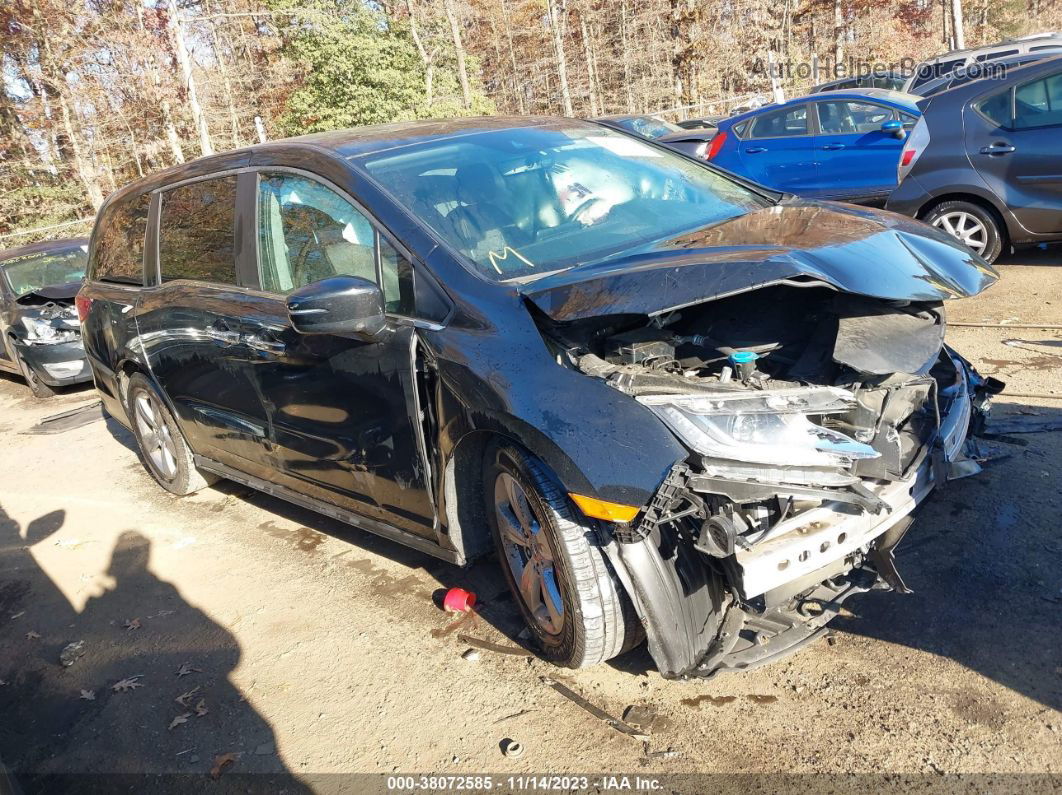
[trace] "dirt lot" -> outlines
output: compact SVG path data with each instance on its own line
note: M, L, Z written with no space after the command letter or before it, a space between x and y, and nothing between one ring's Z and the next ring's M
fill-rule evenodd
M456 632L439 636L450 619L433 605L432 592L455 584L472 588L488 602L485 619L465 632L503 644L516 616L492 559L461 570L260 494L226 483L187 499L172 498L155 486L136 459L130 435L108 419L52 435L26 435L38 420L93 400L91 388L37 403L15 378L0 380L0 758L33 790L41 784L25 775L63 773L188 773L204 784L218 755L235 754L222 782L244 773L272 773L249 781L287 790L343 788L327 773L761 773L765 772L902 773L931 782L941 773L1062 773L1062 539L1059 534L1062 433L1009 434L985 447L999 457L978 477L955 482L929 502L898 552L899 567L914 595L868 594L849 603L857 616L836 622L833 637L766 669L704 682L668 682L658 676L644 647L606 665L579 671L555 670L542 661L486 652L469 662ZM983 370L1007 381L1009 392L1062 395L1062 332L951 327L948 340ZM1062 252L1023 254L1002 265L1003 281L986 295L951 306L950 320L1062 324ZM540 682L544 675L555 676L615 716L636 704L656 712L648 746L609 727ZM1062 401L1003 395L994 418L1062 419ZM66 669L59 661L65 645L83 640L83 656ZM525 745L521 759L503 758L498 743L509 736ZM677 756L645 756L671 747ZM133 677L129 690L112 687Z

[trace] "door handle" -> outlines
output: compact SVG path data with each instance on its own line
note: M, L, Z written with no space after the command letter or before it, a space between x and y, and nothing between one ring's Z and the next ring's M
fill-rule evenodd
M258 333L244 335L241 339L247 346L255 350L267 353L276 354L283 354L288 347L282 342L271 339Z
M761 153L769 150L765 147L749 147L745 149L745 153L752 154Z
M821 147L824 150L842 150L846 148L846 144L834 143L826 144Z
M980 153L989 155L1008 154L1016 151L1016 147L1005 143L994 143L994 144L980 148Z

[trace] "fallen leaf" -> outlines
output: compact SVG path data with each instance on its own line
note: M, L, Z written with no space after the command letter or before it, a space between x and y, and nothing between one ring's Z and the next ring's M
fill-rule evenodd
M183 663L180 667L176 672L177 677L182 677L190 674L194 672L202 672L201 669L193 667L188 663Z
M123 692L144 686L137 681L143 676L141 675L137 675L119 681L112 685L112 690L116 692Z
M208 709L205 703L205 699L200 699L197 703L194 708L197 717L201 717L208 714Z
M184 713L175 717L174 717L170 724L169 723L168 729L171 730L177 726L186 723L191 716L191 713Z
M216 756L210 772L211 778L215 780L219 779L222 772L235 763L237 757L236 753L230 752Z
M19 618L24 615L26 611L21 611L19 612L10 616L11 620L14 620Z
M41 635L34 631L29 631L31 632L26 633L26 639L40 639Z
M80 699L92 701L95 700L95 691L93 691L82 689L80 692Z
M190 706L191 698L200 690L200 686L196 686L195 688L175 698L176 702L185 707Z
M125 621L124 626L126 630L134 630L139 629L141 625L139 618L134 618L134 619Z

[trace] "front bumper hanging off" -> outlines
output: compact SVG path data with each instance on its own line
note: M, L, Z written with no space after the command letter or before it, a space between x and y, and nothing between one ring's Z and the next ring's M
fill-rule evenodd
M737 548L728 559L717 561L725 574L726 588L718 575L706 574L702 554L680 538L669 538L654 521L616 533L604 548L646 627L650 651L664 677L710 677L722 671L746 670L777 660L824 635L829 621L845 612L843 601L875 588L909 592L895 567L892 553L914 520L912 514L931 491L949 480L979 472L976 462L965 455L969 435L980 426L988 394L998 392L1002 385L985 381L956 356L959 378L947 413L941 417L935 439L923 449L906 477L893 481L865 481L860 495L829 500L779 522L749 548ZM717 489L719 485L680 464L668 476L645 515L653 518L653 505L664 504L684 490L695 492ZM778 485L777 496L786 496L786 488Z

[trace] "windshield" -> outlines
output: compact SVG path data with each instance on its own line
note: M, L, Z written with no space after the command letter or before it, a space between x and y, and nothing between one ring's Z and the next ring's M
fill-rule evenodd
M9 285L16 298L44 287L82 280L84 278L87 259L87 246L82 245L46 252L25 255L0 262L0 268L6 276Z
M682 156L605 128L557 124L476 133L417 144L362 158L362 164L369 174L455 249L467 256L482 274L496 281L533 277L608 257L639 245L697 229L768 205L770 201L712 170Z
M680 126L652 117L629 117L613 119L612 123L626 130L650 139L657 139L669 134L684 131Z

